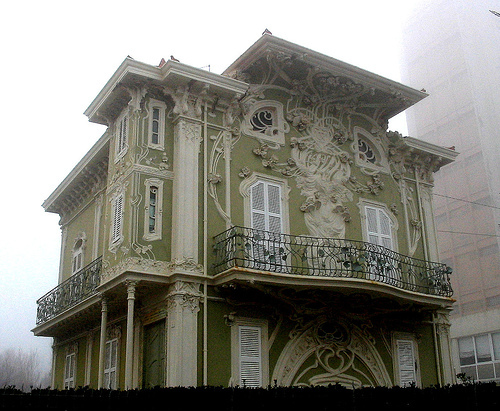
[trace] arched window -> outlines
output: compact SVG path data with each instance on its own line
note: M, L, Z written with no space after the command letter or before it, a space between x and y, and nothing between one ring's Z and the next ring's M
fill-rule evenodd
M376 174L381 172L384 173L389 173L389 167L388 160L380 140L361 127L354 127L354 142L351 146L354 154L355 164L360 168L363 173L370 175Z

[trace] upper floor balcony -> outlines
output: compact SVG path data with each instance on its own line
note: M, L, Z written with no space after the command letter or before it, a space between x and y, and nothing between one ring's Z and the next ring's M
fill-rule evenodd
M360 241L281 234L235 226L215 237L213 273L214 282L219 284L229 281L234 273L241 274L240 279L252 280L258 275L265 276L270 283L289 282L299 285L319 284L331 287L343 287L360 288L364 285L373 285L380 291L397 290L432 297L451 297L452 291L450 280L451 269L444 264L422 260L404 255L378 245ZM96 295L102 282L102 258L101 256L50 291L37 301L38 306L36 324L40 326Z
M37 317L36 322L37 326L42 324L54 318L58 315L80 303L87 298L92 296L97 292L96 290L100 283L102 266L102 258L101 256L54 288L43 296L37 302Z
M453 292L450 281L451 268L444 264L422 260L398 253L384 247L367 242L328 238L319 238L282 234L235 226L215 237L214 254L215 252L214 275L222 278L236 272L257 273L267 272L286 281L292 277L297 284L305 284L311 279L326 280L329 286L350 286L354 288L364 285L388 286L386 290L393 289L430 296L451 297Z

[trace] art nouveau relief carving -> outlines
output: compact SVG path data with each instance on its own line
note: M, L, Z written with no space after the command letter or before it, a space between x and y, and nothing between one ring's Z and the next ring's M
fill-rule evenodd
M219 214L228 225L231 225L230 206L226 199L226 204L223 205L220 203L217 189L219 184L224 181L226 182L226 191L228 189L230 174L231 151L240 137L240 133L235 129L226 129L219 131L218 135L213 135L209 137L213 144L210 153L208 165L208 193L213 200ZM224 176L221 175L221 167L224 171ZM226 197L228 193L226 192Z
M392 382L380 355L375 347L373 338L365 331L351 323L347 324L342 320L334 320L322 317L307 324L301 329L294 333L282 352L275 368L272 378L278 385L293 386L325 385L337 383L351 387L359 387L363 385L383 385L390 386Z

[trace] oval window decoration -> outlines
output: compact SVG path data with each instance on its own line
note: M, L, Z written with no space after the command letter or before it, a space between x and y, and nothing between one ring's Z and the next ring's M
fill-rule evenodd
M267 135L277 134L277 128L273 127L274 123L274 116L272 111L268 109L264 109L256 112L252 117L250 121L252 126L253 130Z
M356 126L354 129L354 141L351 147L353 151L356 165L360 168L363 173L371 175L381 172L384 173L389 173L389 165L387 156L381 140L364 129Z
M272 147L276 148L285 144L285 135L289 130L288 123L285 122L283 114L283 107L280 102L267 100L255 103L251 109L245 117L245 120L242 124L241 129L242 133L255 138L262 142L263 140Z
M361 160L367 162L374 164L376 164L377 160L376 156L374 151L366 141L360 138L358 138L358 155Z

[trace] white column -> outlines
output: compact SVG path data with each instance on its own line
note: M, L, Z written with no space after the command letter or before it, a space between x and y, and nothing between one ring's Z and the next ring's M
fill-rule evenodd
M174 157L173 172L174 170L172 225L172 260L177 262L186 261L198 263L198 233L199 229L198 212L199 193L198 192L200 147L202 126L198 120L181 116L177 116L174 132Z
M167 366L166 372L167 386L197 386L197 325L198 313L200 309L199 304L202 297L200 290L200 284L178 281L171 286L167 298Z
M107 301L105 297L102 297L101 304L101 324L100 337L99 356L98 379L98 389L103 388L104 369L105 363L106 334L107 326L107 316L108 312Z
M133 345L134 335L134 316L135 296L135 292L137 281L126 281L127 289L127 318L126 341L125 373L125 389L132 389L133 373L133 351L134 343Z

